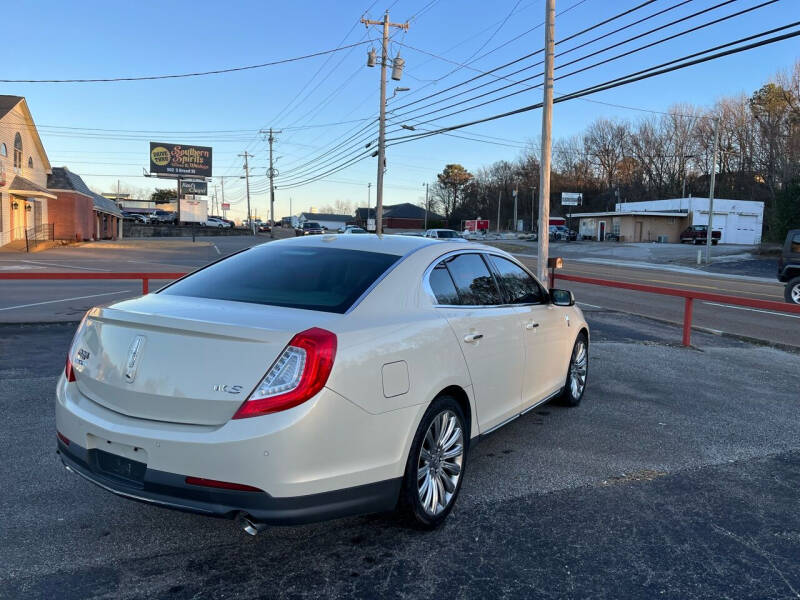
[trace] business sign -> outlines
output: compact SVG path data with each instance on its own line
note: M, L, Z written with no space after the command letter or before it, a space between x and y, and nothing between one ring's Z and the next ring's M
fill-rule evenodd
M368 218L367 221L367 230L370 231L376 231L376 219L374 218Z
M150 173L167 177L210 177L212 173L212 148L208 147L152 142L150 142Z
M185 195L189 194L194 195L207 195L208 191L208 184L204 181L192 181L180 180L181 194Z
M223 211L228 210L230 210L230 203L226 203L224 202L220 204Z
M582 193L572 193L562 192L561 197L561 202L562 206L577 206L581 204L582 200Z

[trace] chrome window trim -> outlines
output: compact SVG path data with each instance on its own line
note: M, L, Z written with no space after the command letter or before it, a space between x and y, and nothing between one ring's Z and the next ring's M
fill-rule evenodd
M527 268L509 254L505 254L500 251L489 249L457 249L441 255L432 262L426 269L423 275L423 289L431 300L434 308L465 309L505 308L514 307L537 306L547 306L550 302L526 303L510 303L486 305L460 305L439 304L430 285L429 278L432 271L440 262L461 254L468 254L491 255L506 259L518 266L526 273L533 278L547 294L548 288L541 283ZM490 266L487 264L491 274L495 275Z

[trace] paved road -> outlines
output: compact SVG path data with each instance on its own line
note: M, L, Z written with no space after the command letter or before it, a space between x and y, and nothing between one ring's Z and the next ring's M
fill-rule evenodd
M194 244L189 240L155 240L124 244L97 244L90 247L68 247L30 255L0 253L0 272L31 270L42 271L163 271L188 271L253 244L267 241L269 237L263 234L254 239L248 236L201 238ZM676 245L672 248L656 244L615 245L561 243L553 245L553 253L569 255L575 259L566 259L565 273L661 286L684 288L750 298L783 301L783 287L777 281L751 280L710 273L645 269L583 261L589 260L611 260L605 253L622 252L629 259L632 251L646 253L650 260L675 261L693 247ZM87 309L98 304L108 303L140 294L140 283L131 281L60 281L56 282L4 281L0 283L0 322L30 322L78 320ZM710 330L740 335L788 347L800 347L800 315L698 302L695 307L695 326ZM681 323L683 316L683 299L563 282L563 287L573 289L582 307L601 307ZM502 246L519 254L519 258L530 265L535 265L531 244L508 244L504 242ZM278 236L291 235L291 231L278 230ZM153 282L151 289L158 287L159 282Z
M686 600L712 598L790 599L800 591L800 513L797 509L800 484L800 355L698 333L703 352L673 346L678 328L594 308L587 312L593 335L590 378L583 404L577 410L547 405L492 435L470 452L461 498L444 527L432 534L409 530L392 515L373 515L293 528L273 528L251 539L229 522L176 512L115 497L64 471L54 453L53 390L74 325L0 325L0 404L5 412L0 424L0 490L0 598L422 598L662 598Z

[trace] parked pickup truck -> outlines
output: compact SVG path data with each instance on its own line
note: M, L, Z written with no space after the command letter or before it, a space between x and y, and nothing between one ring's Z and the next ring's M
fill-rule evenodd
M795 229L788 232L781 255L778 262L778 280L785 283L785 300L791 303L800 304L800 229Z
M682 243L707 244L707 235L708 225L694 225L685 229L680 236L680 242ZM712 231L712 244L715 245L721 240L721 231Z

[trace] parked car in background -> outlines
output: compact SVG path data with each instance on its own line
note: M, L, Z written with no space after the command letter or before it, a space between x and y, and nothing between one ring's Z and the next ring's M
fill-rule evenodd
M688 227L680 234L680 243L706 244L707 242L708 225L693 225ZM712 244L715 245L721 240L721 231L712 231Z
M209 215L208 218L211 218L228 223L231 227L235 227L235 222L232 220L216 215Z
M272 228L269 222L263 222L258 225L257 231L260 232L271 232Z
M175 224L177 219L177 214L174 212L166 211L161 209L157 209L152 212L150 218L151 222L154 222L162 224Z
M364 229L360 227L354 226L346 226L340 233L345 235L352 234L367 234L368 232Z
M800 229L788 231L778 264L778 280L785 283L785 300L791 303L800 304Z
M139 213L133 213L122 210L123 220L141 224L146 224L150 221L147 216Z
M578 236L577 232L568 228L564 225L550 225L549 227L550 235L551 239L565 241L576 241Z
M295 229L295 236L312 235L318 235L324 233L323 229L318 222L307 221L302 224L302 226Z
M281 224L280 222L281 227L286 228L292 227L292 217L283 217L281 220Z
M214 217L208 217L204 224L208 227L223 228L229 228L232 226L224 220Z
M236 519L245 531L254 535L269 524L295 524L399 508L413 526L431 529L443 523L457 500L470 458L469 449L478 439L553 398L573 408L581 402L588 379L589 328L570 291L549 289L509 254L491 247L400 236L344 235L282 240L255 246L209 265L153 293L89 310L76 332L56 388L54 440L64 466L109 492L161 506ZM502 482L502 466L497 464L494 482Z
M457 241L466 241L459 232L451 229L428 229L425 233L424 237L438 240Z

